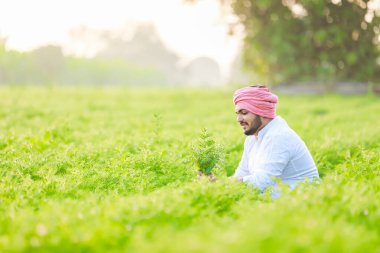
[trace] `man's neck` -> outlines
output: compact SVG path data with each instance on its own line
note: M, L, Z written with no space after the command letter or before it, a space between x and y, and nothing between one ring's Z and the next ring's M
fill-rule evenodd
M268 118L260 117L262 122L262 124L259 129L258 129L254 135L256 137L258 137L259 132L274 119Z

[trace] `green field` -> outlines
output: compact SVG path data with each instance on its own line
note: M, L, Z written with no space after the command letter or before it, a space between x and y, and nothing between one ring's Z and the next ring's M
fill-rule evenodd
M277 111L306 142L318 166L322 179L318 186L301 186L273 201L268 194L260 194L253 188L228 181L227 176L232 174L240 159L245 136L237 123L232 102L232 90L148 90L113 88L61 88L1 87L0 95L0 252L380 252L380 98L373 96L281 96ZM218 181L197 180L193 156L193 147L203 128L207 128L217 143L222 146L224 157L217 167Z

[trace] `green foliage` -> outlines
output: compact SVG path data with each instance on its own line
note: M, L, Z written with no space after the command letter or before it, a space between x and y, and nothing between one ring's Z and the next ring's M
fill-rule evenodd
M193 147L194 157L195 162L197 169L207 175L211 174L213 170L221 158L222 154L221 148L215 141L210 133L204 128L201 133L198 139L197 144Z
M238 0L236 1L221 1L227 4L231 4L233 11L240 18L240 23L244 26L246 35L244 42L244 61L246 68L250 72L259 76L260 82L264 80L271 82L288 82L317 81L321 82L350 81L366 82L380 80L379 64L377 62L380 56L379 43L380 28L379 30L380 18L377 12L369 8L371 1L309 1L303 0L299 1L257 0Z
M278 112L303 139L314 157L322 177L319 185L304 184L274 201L259 193L257 189L238 183L231 183L224 174L218 175L218 181L213 183L195 178L192 142L200 137L197 130L207 125L208 133L202 132L206 150L210 146L205 140L211 138L211 146L220 143L225 149L221 153L226 159L217 166L231 174L240 160L245 136L236 122L231 101L232 91L216 90L139 90L116 88L53 88L34 87L0 87L0 252L278 252L342 252L380 252L380 137L378 128L380 105L378 96L281 96Z

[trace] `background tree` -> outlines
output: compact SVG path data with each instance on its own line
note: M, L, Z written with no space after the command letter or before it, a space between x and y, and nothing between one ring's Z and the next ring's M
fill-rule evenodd
M32 54L33 64L37 71L39 75L41 83L45 82L49 83L53 83L60 79L64 72L65 62L64 56L62 50L60 46L52 45L45 45L47 46L42 46L36 49L31 52Z
M102 39L104 40L105 48L98 53L97 57L101 58L116 59L120 59L132 63L144 66L149 66L155 68L163 73L167 78L167 82L172 82L177 80L175 73L178 73L177 64L179 58L176 54L166 47L164 43L159 36L154 26L150 23L146 23L138 26L135 31L131 39L125 39L122 33L117 36L103 34Z
M261 80L272 82L293 82L316 81L330 82L339 81L354 81L363 82L380 80L379 54L379 28L380 18L379 1L375 0L368 1L362 0L261 0L220 0L224 6L230 7L239 20L238 24L243 25L245 32L243 59L245 67L254 76L259 76Z

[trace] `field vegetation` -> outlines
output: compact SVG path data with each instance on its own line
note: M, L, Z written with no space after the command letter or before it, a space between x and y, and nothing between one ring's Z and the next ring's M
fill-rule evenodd
M156 90L109 88L0 87L0 252L380 252L380 99L372 95L360 96L280 96L278 112L305 141L317 164L322 180L318 185L304 184L289 193L285 186L281 198L272 201L268 192L263 194L243 184L230 182L227 177L232 175L241 157L245 137L236 121L232 100L232 90L214 90L176 89ZM219 159L213 172L219 180L197 179L197 166L194 160L194 149L205 128L217 150Z

